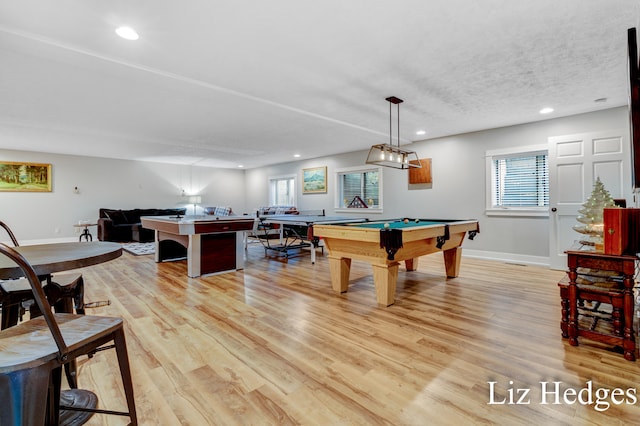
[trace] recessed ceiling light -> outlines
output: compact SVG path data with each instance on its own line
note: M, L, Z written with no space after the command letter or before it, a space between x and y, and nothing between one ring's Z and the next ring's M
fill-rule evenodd
M140 37L136 31L129 27L123 27L125 26L121 27L120 27L115 30L116 34L125 39L130 40L136 40Z
M239 168L243 168L245 166L241 165L236 166Z
M549 107L544 107L546 108L542 108L539 112L541 114L548 114L554 111L554 109Z
M296 158L298 158L302 155L298 154L295 154L293 156Z
M420 130L416 132L416 135L425 135L426 133L426 131L422 130Z

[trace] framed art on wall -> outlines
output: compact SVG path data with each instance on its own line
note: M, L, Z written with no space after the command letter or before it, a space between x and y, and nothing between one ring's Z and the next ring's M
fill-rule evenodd
M303 194L314 193L327 193L327 168L325 165L324 167L320 167L303 169L302 174L302 190Z
M52 181L51 164L0 161L0 191L5 192L51 192L52 188Z
M432 158L424 158L417 160L421 166L420 168L410 168L408 176L408 189L412 190L431 189L433 185L432 176ZM413 163L415 162L411 161Z

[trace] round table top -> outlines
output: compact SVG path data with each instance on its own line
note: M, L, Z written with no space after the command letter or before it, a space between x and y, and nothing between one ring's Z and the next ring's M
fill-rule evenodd
M111 242L69 242L65 243L59 243L28 245L13 248L22 254L40 276L89 266L109 261L121 256L122 248L120 244ZM22 270L6 256L0 254L0 279L18 278L24 276Z

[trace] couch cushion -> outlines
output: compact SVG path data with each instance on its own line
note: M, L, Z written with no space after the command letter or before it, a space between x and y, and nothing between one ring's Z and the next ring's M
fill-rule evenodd
M173 208L169 209L156 209L156 211L155 215L160 215L165 216L169 215L170 216L181 215L185 215L187 209L185 208Z
M129 223L128 218L125 212L121 210L105 210L105 214L113 223L115 225L125 224Z

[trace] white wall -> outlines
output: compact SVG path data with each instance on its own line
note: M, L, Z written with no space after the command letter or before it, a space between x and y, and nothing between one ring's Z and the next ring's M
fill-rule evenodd
M0 192L0 219L8 223L22 242L77 238L78 233L72 225L80 220L96 220L99 207L116 208L174 207L182 203L181 188L188 193L202 193L203 205L229 205L238 213L253 213L259 207L268 205L268 178L291 174L297 176L297 205L300 210L326 209L327 214L334 214L335 169L364 165L367 151L360 151L342 155L305 160L245 171L184 166L5 150L0 150L0 160L51 163L53 167L53 193L22 193ZM628 108L621 107L598 112L418 142L411 145L421 158L432 158L433 185L431 189L409 189L407 171L383 168L384 213L370 216L377 219L404 216L455 219L474 218L479 220L481 232L474 241L465 241L465 254L531 263L548 263L549 249L549 218L485 217L485 151L507 147L546 144L548 137L610 129L622 129L629 134ZM328 169L328 192L324 194L301 194L301 169L327 165ZM358 210L353 215L362 216L364 211ZM80 194L72 192L77 185ZM1 234L0 241L7 241Z
M623 129L628 135L629 129L628 111L626 106L598 112L548 120L539 122L417 142L409 146L422 158L432 158L432 171L433 183L431 189L409 189L407 171L383 168L384 211L382 215L368 216L376 218L411 217L457 219L475 218L479 220L481 232L474 241L464 241L465 253L519 262L548 264L549 248L549 219L525 217L488 217L484 214L485 206L485 151L494 149L541 144L546 145L549 137L609 129ZM246 171L247 197L251 206L267 205L267 181L269 177L287 174L297 174L299 183L302 168L328 166L328 194L303 194L297 189L298 208L302 210L325 208L328 215L333 213L335 190L334 174L337 168L364 165L367 152L361 151L343 155L302 161ZM363 211L357 210L352 215L362 216Z
M185 207L184 198L180 195L183 188L187 194L197 193L202 195L202 206L230 206L238 213L245 212L244 171L163 164L133 161L5 150L0 150L0 160L5 161L52 163L52 192L0 192L0 219L9 225L21 243L48 241L56 239L76 239L79 231L72 226L82 220L97 220L99 208L160 208ZM0 232L0 241L8 241L7 237ZM90 229L95 238L97 232L95 226ZM73 193L76 186L79 193ZM189 204L189 214L192 208Z

